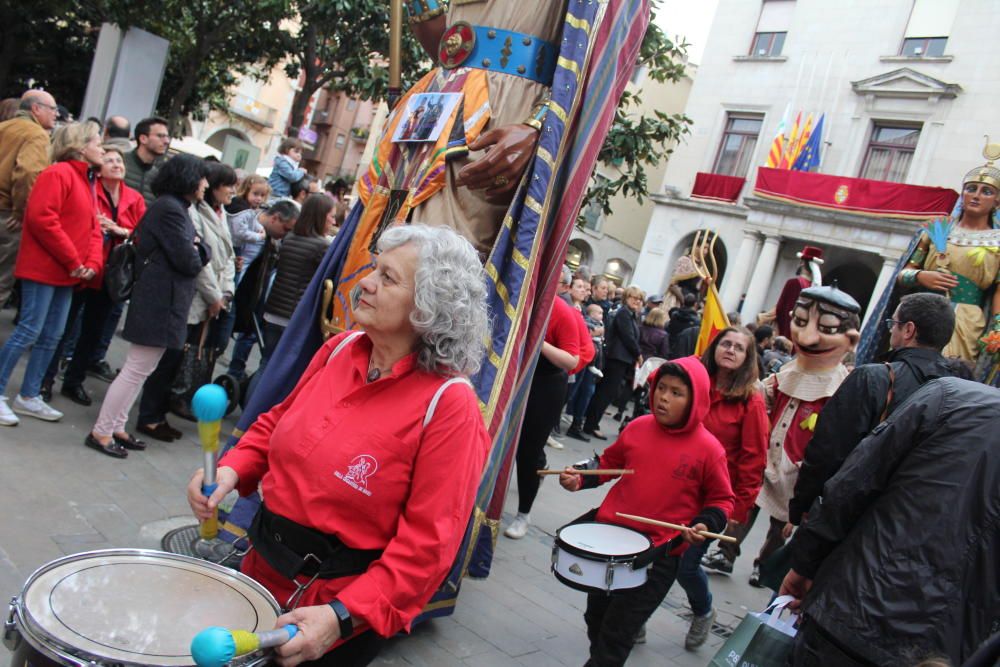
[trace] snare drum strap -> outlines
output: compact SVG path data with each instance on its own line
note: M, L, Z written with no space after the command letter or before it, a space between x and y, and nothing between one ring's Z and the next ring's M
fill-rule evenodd
M683 540L682 536L678 536L663 544L649 549L635 557L633 564L633 569L639 569L651 564L680 545Z

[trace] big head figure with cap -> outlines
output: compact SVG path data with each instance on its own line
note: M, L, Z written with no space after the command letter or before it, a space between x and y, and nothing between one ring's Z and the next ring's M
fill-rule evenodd
M835 286L809 287L801 292L791 312L791 338L796 347L796 356L799 368L807 372L824 371L836 367L858 342L860 323L860 306L855 299Z

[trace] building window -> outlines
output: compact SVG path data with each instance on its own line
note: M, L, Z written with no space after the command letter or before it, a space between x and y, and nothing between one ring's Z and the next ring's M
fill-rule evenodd
M336 138L335 145L337 149L343 148L346 142L346 134L338 134Z
M749 54L752 57L772 57L781 55L787 34L790 27L795 5L793 0L763 0L761 11Z
M770 56L777 56L781 55L782 49L787 33L783 32L763 33L758 31L754 38L750 53L751 56L765 57Z
M712 173L731 176L745 177L755 151L764 116L744 114L730 114L727 119L726 127Z
M899 53L903 56L914 57L943 57L948 37L957 12L958 0L914 0Z
M861 178L893 182L904 182L920 136L920 127L895 125L876 123L873 129L860 176Z
M900 55L912 57L940 57L944 55L944 51L947 41L947 37L921 37L917 38L905 38L901 48Z
M353 98L349 98L347 104L347 110L350 111L356 109L357 105L357 100Z

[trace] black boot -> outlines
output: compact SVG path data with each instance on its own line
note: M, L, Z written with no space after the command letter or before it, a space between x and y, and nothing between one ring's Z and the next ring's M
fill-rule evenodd
M586 442L590 442L590 438L582 432L582 423L578 420L574 420L571 425L567 430L566 435L573 438Z

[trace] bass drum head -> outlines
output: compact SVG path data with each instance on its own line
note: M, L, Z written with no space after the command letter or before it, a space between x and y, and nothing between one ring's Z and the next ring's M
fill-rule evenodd
M239 573L205 561L169 553L140 550L106 550L74 555L47 564L31 575L21 595L18 616L21 632L32 645L50 657L68 656L102 664L162 666L193 666L190 650L191 639L208 625L253 631L272 630L280 610L274 598L260 584ZM259 664L247 661L232 664Z
M588 522L568 525L557 530L557 543L567 551L578 556L596 558L601 560L625 558L637 555L651 548L652 544L649 538L635 530L607 523Z

